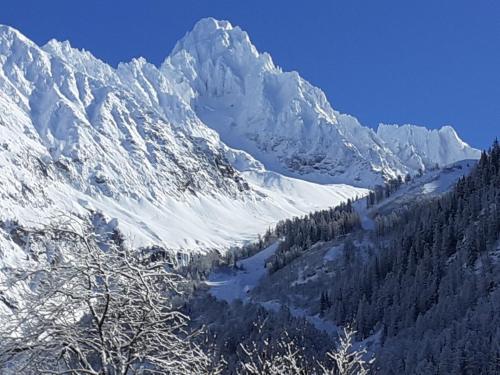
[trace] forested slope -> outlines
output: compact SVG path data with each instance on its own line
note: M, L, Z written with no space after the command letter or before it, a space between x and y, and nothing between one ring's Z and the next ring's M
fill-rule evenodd
M417 202L377 218L376 239L380 250L366 261L355 257L342 271L337 273L327 291L332 304L325 315L339 323L356 321L358 331L364 338L381 331L381 347L377 361L380 372L386 374L500 374L500 291L499 287L500 179L500 146L496 140L491 149L483 154L477 166L470 175L459 180L454 190L432 201Z

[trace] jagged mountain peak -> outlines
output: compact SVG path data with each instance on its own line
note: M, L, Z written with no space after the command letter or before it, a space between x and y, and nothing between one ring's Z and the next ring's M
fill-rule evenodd
M218 132L225 143L231 146L251 153L269 169L292 176L316 182L338 182L369 186L406 173L417 173L418 169L428 167L429 161L415 163L411 159L422 158L411 150L405 150L409 155L403 155L385 142L379 134L359 123L355 117L340 113L333 109L323 91L307 82L296 72L284 72L275 66L268 54L259 52L252 44L246 32L228 22L208 18L200 21L176 46L161 68L164 74L177 75L180 82L187 82L194 92L186 98L203 122ZM434 143L435 153L426 152L432 162L441 164L444 160L454 162L456 158L433 158L447 153L446 146L455 142ZM442 130L443 137L457 138L452 132Z
M115 71L112 67L96 57L89 51L82 49L74 48L69 41L59 41L55 39L52 39L42 47L42 50L51 56L60 60L74 69L87 75L92 78L99 80L109 81L117 84L118 82L115 76Z
M32 47L37 45L25 36L18 30L10 26L6 25L0 24L0 45L9 45L11 48L13 42L16 41L20 42L24 44Z
M5 25L0 25L0 64L6 72L8 74L15 79L17 74L16 67L32 77L38 74L38 71L46 71L50 70L50 58L42 52L38 46L16 29ZM21 77L19 77L18 83L22 86Z
M396 130L411 134L428 134L437 133L446 134L461 141L460 142L466 144L461 140L460 140L458 135L455 129L450 125L445 125L438 129L430 129L421 125L409 124L398 125L400 124L388 124L380 123L377 129L377 132L383 132L388 129Z
M173 50L163 63L161 69L165 74L172 75L182 74L184 78L194 87L198 93L213 92L217 95L230 94L240 89L246 77L250 75L258 75L263 71L277 71L269 54L265 53L259 53L251 42L247 33L238 27L234 27L227 21L218 21L212 18L205 18L198 22L191 31L186 34L175 46ZM241 85L218 87L209 86L215 80L210 80L210 76L216 74L216 81L225 80L229 84L233 76Z
M382 143L372 131L362 126L353 118L339 113L332 108L323 91L307 82L296 72L284 72L275 66L268 54L259 52L251 43L246 32L227 23L209 19L201 20L176 46L161 68L168 75L180 74L182 82L188 82L195 92L189 99L193 108L204 123L217 131L224 142L232 147L245 150L253 155L268 168L282 173L316 182L338 182L369 186L384 179L406 171L390 151L380 147Z
M234 29L232 24L226 20L219 20L212 17L205 17L196 22L191 32L191 33L196 34L202 35L219 30L230 31ZM240 27L235 27L238 28Z
M171 54L174 55L182 50L196 51L200 54L196 57L203 58L207 58L205 54L210 53L210 57L216 58L216 57L229 52L241 53L243 51L249 53L255 57L259 56L258 51L251 42L247 33L237 26L233 27L229 21L221 21L210 17L202 19L196 23L191 31L187 33L182 39L177 42Z

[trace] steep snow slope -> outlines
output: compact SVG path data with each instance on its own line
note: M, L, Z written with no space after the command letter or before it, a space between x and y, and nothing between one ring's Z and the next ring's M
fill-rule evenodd
M74 49L66 42L51 41L41 49L17 31L5 26L0 28L0 167L3 179L0 183L0 219L17 219L26 225L35 225L59 214L71 211L82 213L99 210L111 218L117 218L120 227L136 245L156 244L189 250L225 247L250 239L277 220L335 204L366 191L346 186L317 185L287 178L266 171L260 163L244 152L229 148L221 142L216 132L202 123L185 99L193 95L192 89L176 79L176 71L166 75L141 58L113 69L87 52Z
M223 141L230 146L247 151L264 164L266 168L289 175L316 182L339 182L365 186L371 186L397 174L415 173L420 166L402 161L384 141L372 130L361 125L354 117L342 114L332 109L323 92L303 79L295 72L282 72L267 53L259 53L250 41L247 33L227 22L207 18L197 23L192 31L179 41L160 69L167 75L180 74L182 82L188 82L193 91L190 101L198 116L208 125L219 133ZM452 142L443 142L429 145L435 149L426 153L430 161L441 162L442 158L434 161L434 155L448 152L446 147Z
M404 126L380 124L377 130L377 135L384 140L386 144L400 159L404 163L412 169L424 169L432 168L436 165L443 166L448 165L461 160L472 159L478 159L480 156L480 151L472 148L466 143L461 140L453 128L449 126L445 126L438 130L431 130L423 127L412 125L402 125Z

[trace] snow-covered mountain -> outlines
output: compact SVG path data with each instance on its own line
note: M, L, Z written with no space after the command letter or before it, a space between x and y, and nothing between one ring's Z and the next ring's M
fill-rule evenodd
M110 218L117 218L121 229L138 245L155 243L174 248L197 249L223 247L252 238L279 219L333 205L366 191L348 186L318 185L285 177L265 170L259 162L244 152L231 149L221 142L217 133L202 123L185 98L193 95L193 90L178 80L174 71L170 76L140 58L113 69L87 52L74 49L66 42L51 41L42 49L14 29L5 26L0 28L0 163L3 178L0 187L2 220L16 219L25 225L35 225L62 212L74 211L81 213L98 210Z
M449 163L476 156L476 152L459 140L454 133L442 133L441 142L428 143L425 150L418 149L422 143L415 139L415 149L404 150L406 154L394 149L377 133L359 123L356 118L333 110L322 91L301 78L297 72L284 72L274 64L269 54L259 53L250 41L247 33L225 21L218 21L210 18L199 21L192 31L179 41L160 69L169 75L180 74L182 82L188 82L194 93L190 100L192 106L203 122L218 132L225 143L232 147L249 152L269 169L292 176L316 182L339 182L365 186L372 186L398 174L415 173L421 166L412 161L426 154L425 166L445 161ZM460 142L462 149L453 146L455 141Z
M111 220L116 219L121 230L139 244L158 244L173 248L200 249L225 247L251 238L279 219L334 205L343 200L367 193L365 188L399 174L414 173L422 166L414 161L421 160L424 167L471 157L476 152L461 142L454 132L443 132L439 142L415 140L412 133L399 135L398 148L388 138L363 126L353 117L333 110L322 91L312 86L295 72L287 73L275 66L268 54L258 52L244 31L226 22L209 18L200 21L175 47L159 69L140 58L113 68L87 52L72 48L68 42L51 41L41 48L13 28L0 25L0 168L3 176L0 186L1 221L16 219L26 225L35 225L59 213L101 211ZM457 142L464 146L460 149L454 146Z
M445 126L437 130L431 130L424 127L412 125L402 125L404 126L380 124L377 130L377 135L382 139L395 155L407 166L413 170L418 169L425 170L437 166L445 166L461 160L472 159L478 159L480 156L480 151L471 147L466 143L461 140L455 131L451 126Z

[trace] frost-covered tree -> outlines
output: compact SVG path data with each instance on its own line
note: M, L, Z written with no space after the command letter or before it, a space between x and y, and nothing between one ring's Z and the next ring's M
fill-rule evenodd
M95 235L83 224L78 224L73 220L68 223L45 229L45 235L57 238L64 251L57 251L31 270L8 270L12 277L9 287L18 284L24 291L19 299L22 304L2 314L0 338L0 372L16 374L82 374L107 375L148 373L175 374L190 374L213 373L209 358L198 347L191 343L185 330L188 318L177 310L175 300L181 295L184 281L163 261L154 261L146 254L125 248L112 240L105 240Z
M335 367L331 369L326 368L325 366L321 366L324 372L324 375L365 375L369 374L369 370L371 363L373 363L374 359L366 360L367 354L366 348L363 347L359 349L355 348L354 342L356 331L352 330L347 327L344 327L339 337L339 344L336 350L327 352L327 356L334 361Z
M367 375L374 359L367 360L367 352L365 347L361 345L355 345L355 339L356 331L352 330L348 327L344 327L339 337L339 342L336 349L327 352L327 357L333 362L333 366L322 362L317 361L317 367L308 366L303 351L285 332L280 338L272 340L266 338L261 346L254 343L250 346L241 345L244 355L240 363L239 373L247 375L258 375L262 374L275 375Z
M287 338L279 340L263 339L263 347L254 343L249 348L241 344L241 348L245 356L240 363L239 373L247 375L259 375L263 374L274 375L303 375L308 374L304 364L304 360L302 352L292 341Z

